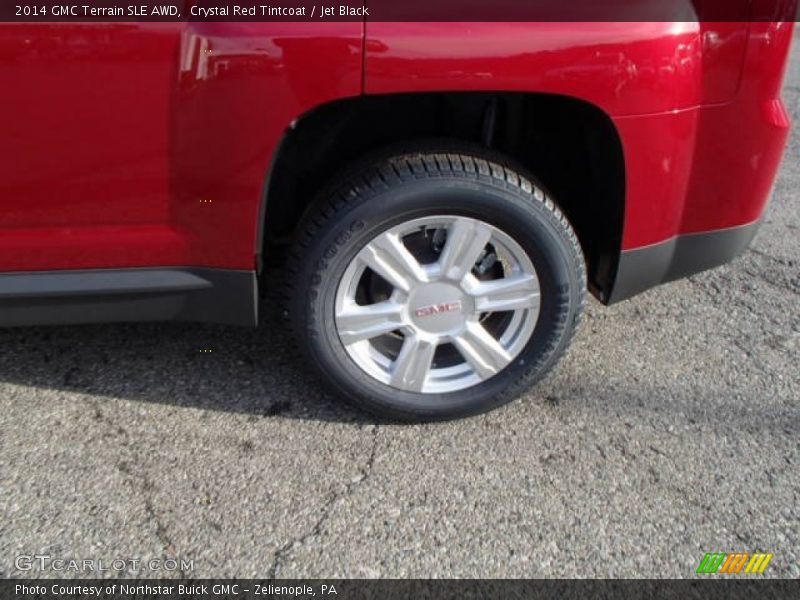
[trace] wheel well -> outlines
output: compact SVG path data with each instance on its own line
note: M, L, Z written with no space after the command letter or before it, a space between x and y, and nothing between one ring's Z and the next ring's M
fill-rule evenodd
M586 257L590 286L594 294L602 300L607 298L614 278L621 247L624 208L625 176L622 148L616 129L606 114L588 103L562 96L514 93L421 93L360 97L338 101L320 106L296 121L286 134L274 161L267 191L265 210L265 244L276 245L291 241L295 228L318 190L348 164L370 152L388 145L431 137L477 142L507 155L530 171L543 186L551 192L575 228Z

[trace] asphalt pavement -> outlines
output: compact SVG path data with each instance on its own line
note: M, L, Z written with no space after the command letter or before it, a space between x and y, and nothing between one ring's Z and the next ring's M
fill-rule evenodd
M181 576L167 558L183 559L183 573L193 577L689 577L707 552L774 552L767 576L800 577L800 126L800 43L796 43L784 97L796 126L766 219L752 249L728 266L659 288L609 309L593 301L574 344L555 372L518 402L486 416L446 424L410 426L380 423L341 404L305 370L294 354L274 308L265 309L264 324L257 330L183 324L118 325L0 330L0 576L91 575L26 561L32 555L93 561L99 575Z

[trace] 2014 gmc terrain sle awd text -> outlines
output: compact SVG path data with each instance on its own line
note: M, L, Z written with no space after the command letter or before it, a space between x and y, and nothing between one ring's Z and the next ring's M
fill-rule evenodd
M172 319L256 326L263 256L287 256L283 270L289 326L312 366L344 397L373 412L400 419L443 419L479 413L508 402L548 372L568 347L589 291L604 303L616 303L656 285L725 263L749 245L770 193L790 126L779 94L793 30L796 1L746 0L759 18L748 21L640 22L413 23L372 21L254 22L0 23L0 72L2 81L0 186L0 326Z

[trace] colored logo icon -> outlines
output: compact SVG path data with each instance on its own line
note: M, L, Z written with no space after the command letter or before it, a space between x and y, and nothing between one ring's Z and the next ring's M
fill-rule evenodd
M770 553L706 553L695 573L704 574L763 574L772 559L774 555Z

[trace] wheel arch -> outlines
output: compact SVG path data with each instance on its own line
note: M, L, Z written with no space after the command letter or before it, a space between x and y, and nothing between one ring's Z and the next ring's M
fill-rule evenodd
M289 126L274 155L265 185L259 224L259 251L270 255L270 248L292 241L297 226L319 189L351 162L388 146L434 138L477 143L506 155L533 174L540 183L552 193L575 228L587 260L590 289L601 301L607 301L614 281L621 250L625 197L625 168L621 140L613 122L601 109L581 100L559 95L510 92L430 92L359 96L323 104L299 117Z

